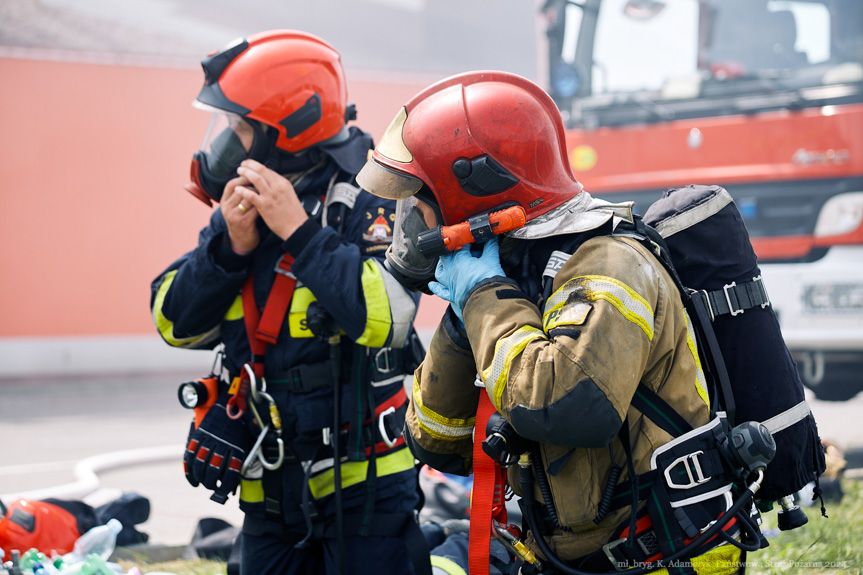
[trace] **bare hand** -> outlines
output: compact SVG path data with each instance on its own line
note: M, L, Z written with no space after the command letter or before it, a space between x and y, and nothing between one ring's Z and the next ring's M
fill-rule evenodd
M262 217L269 228L279 237L284 240L294 233L308 218L306 213L290 181L276 172L253 160L244 160L238 170L238 174L249 182L254 189L244 185L237 186L236 193L242 196L244 204L252 205Z
M220 205L221 211L226 223L233 251L239 255L245 255L253 251L257 246L260 240L258 229L255 225L259 211L249 202L244 201L242 195L237 192L238 187L248 185L249 181L242 177L231 179L226 185Z

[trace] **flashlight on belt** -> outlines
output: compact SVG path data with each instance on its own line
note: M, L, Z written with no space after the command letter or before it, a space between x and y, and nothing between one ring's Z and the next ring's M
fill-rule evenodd
M207 378L203 378L181 384L178 389L178 398L182 406L186 408L195 410L195 428L199 426L201 421L211 406L215 403L218 393L218 377L212 376Z
M523 227L526 222L525 210L521 207L516 205L502 210L472 217L463 222L449 226L440 226L420 233L417 238L417 247L424 256L431 258L453 252L468 244L486 242L494 236L509 231Z

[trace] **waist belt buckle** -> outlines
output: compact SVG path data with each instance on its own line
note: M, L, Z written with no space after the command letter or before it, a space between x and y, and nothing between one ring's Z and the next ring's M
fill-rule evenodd
M629 568L627 559L623 556L619 557L614 554L615 549L627 541L626 537L604 544L602 550L616 571L623 571Z
M724 284L723 289L724 295L730 311L731 316L735 316L744 313L744 310L741 306L739 309L735 309L735 307L731 301L729 289L733 289L737 286L736 281L733 281L729 284ZM736 292L735 295L735 301L737 301Z
M384 444L389 448L393 447L398 438L392 439L390 438L386 428L385 421L386 416L396 412L395 406L390 406L379 414L378 419L378 428Z
M705 478L699 461L698 456L704 453L700 450L682 456L673 461L664 471L664 475L668 486L673 489L689 489L709 481L711 477ZM679 484L674 482L671 477L671 473L679 463L682 463L688 477L689 483L685 484ZM687 461L693 462L691 468ZM692 468L694 468L695 472L695 477L693 474Z
M374 355L374 361L377 371L382 374L388 374L395 370L394 360L391 356L392 348L382 348Z
M760 305L762 309L771 305L770 299L763 282L762 275L759 274L758 276L754 277L752 281L756 284L760 291L762 295L763 302Z

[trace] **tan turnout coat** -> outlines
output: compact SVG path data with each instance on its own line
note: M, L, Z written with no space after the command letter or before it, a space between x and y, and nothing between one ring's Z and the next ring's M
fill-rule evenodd
M672 438L629 404L638 385L642 383L664 399L695 428L708 422L708 397L691 330L674 283L657 260L641 243L628 237L600 236L584 242L554 277L552 296L542 309L513 292L517 286L500 278L482 283L470 295L463 310L466 336L454 326L450 310L436 331L424 362L417 371L406 425L411 446L420 459L445 471L466 474L472 471L473 428L479 393L487 393L498 411L524 436L539 442L542 462L547 472L559 521L573 532L558 531L548 539L550 546L565 561L597 550L612 537L614 529L629 517L629 507L611 513L597 526L593 522L610 470L610 441L617 464L625 467L624 450L616 433L623 421L628 421L637 473L648 472L651 453ZM516 471L509 476L513 488L520 493ZM478 373L486 389L474 385ZM484 440L484 431L478 431L476 440ZM533 496L542 504L539 490Z

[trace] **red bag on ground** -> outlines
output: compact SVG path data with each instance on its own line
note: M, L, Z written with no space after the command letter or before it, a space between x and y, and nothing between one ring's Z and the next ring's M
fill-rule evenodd
M0 505L0 511L4 512L0 520L0 548L6 553L0 560L7 560L12 550L16 549L23 553L32 548L37 549L50 557L53 550L62 555L73 550L75 541L85 532L97 523L93 508L81 502L56 500L52 499L40 501L16 499L7 507Z

